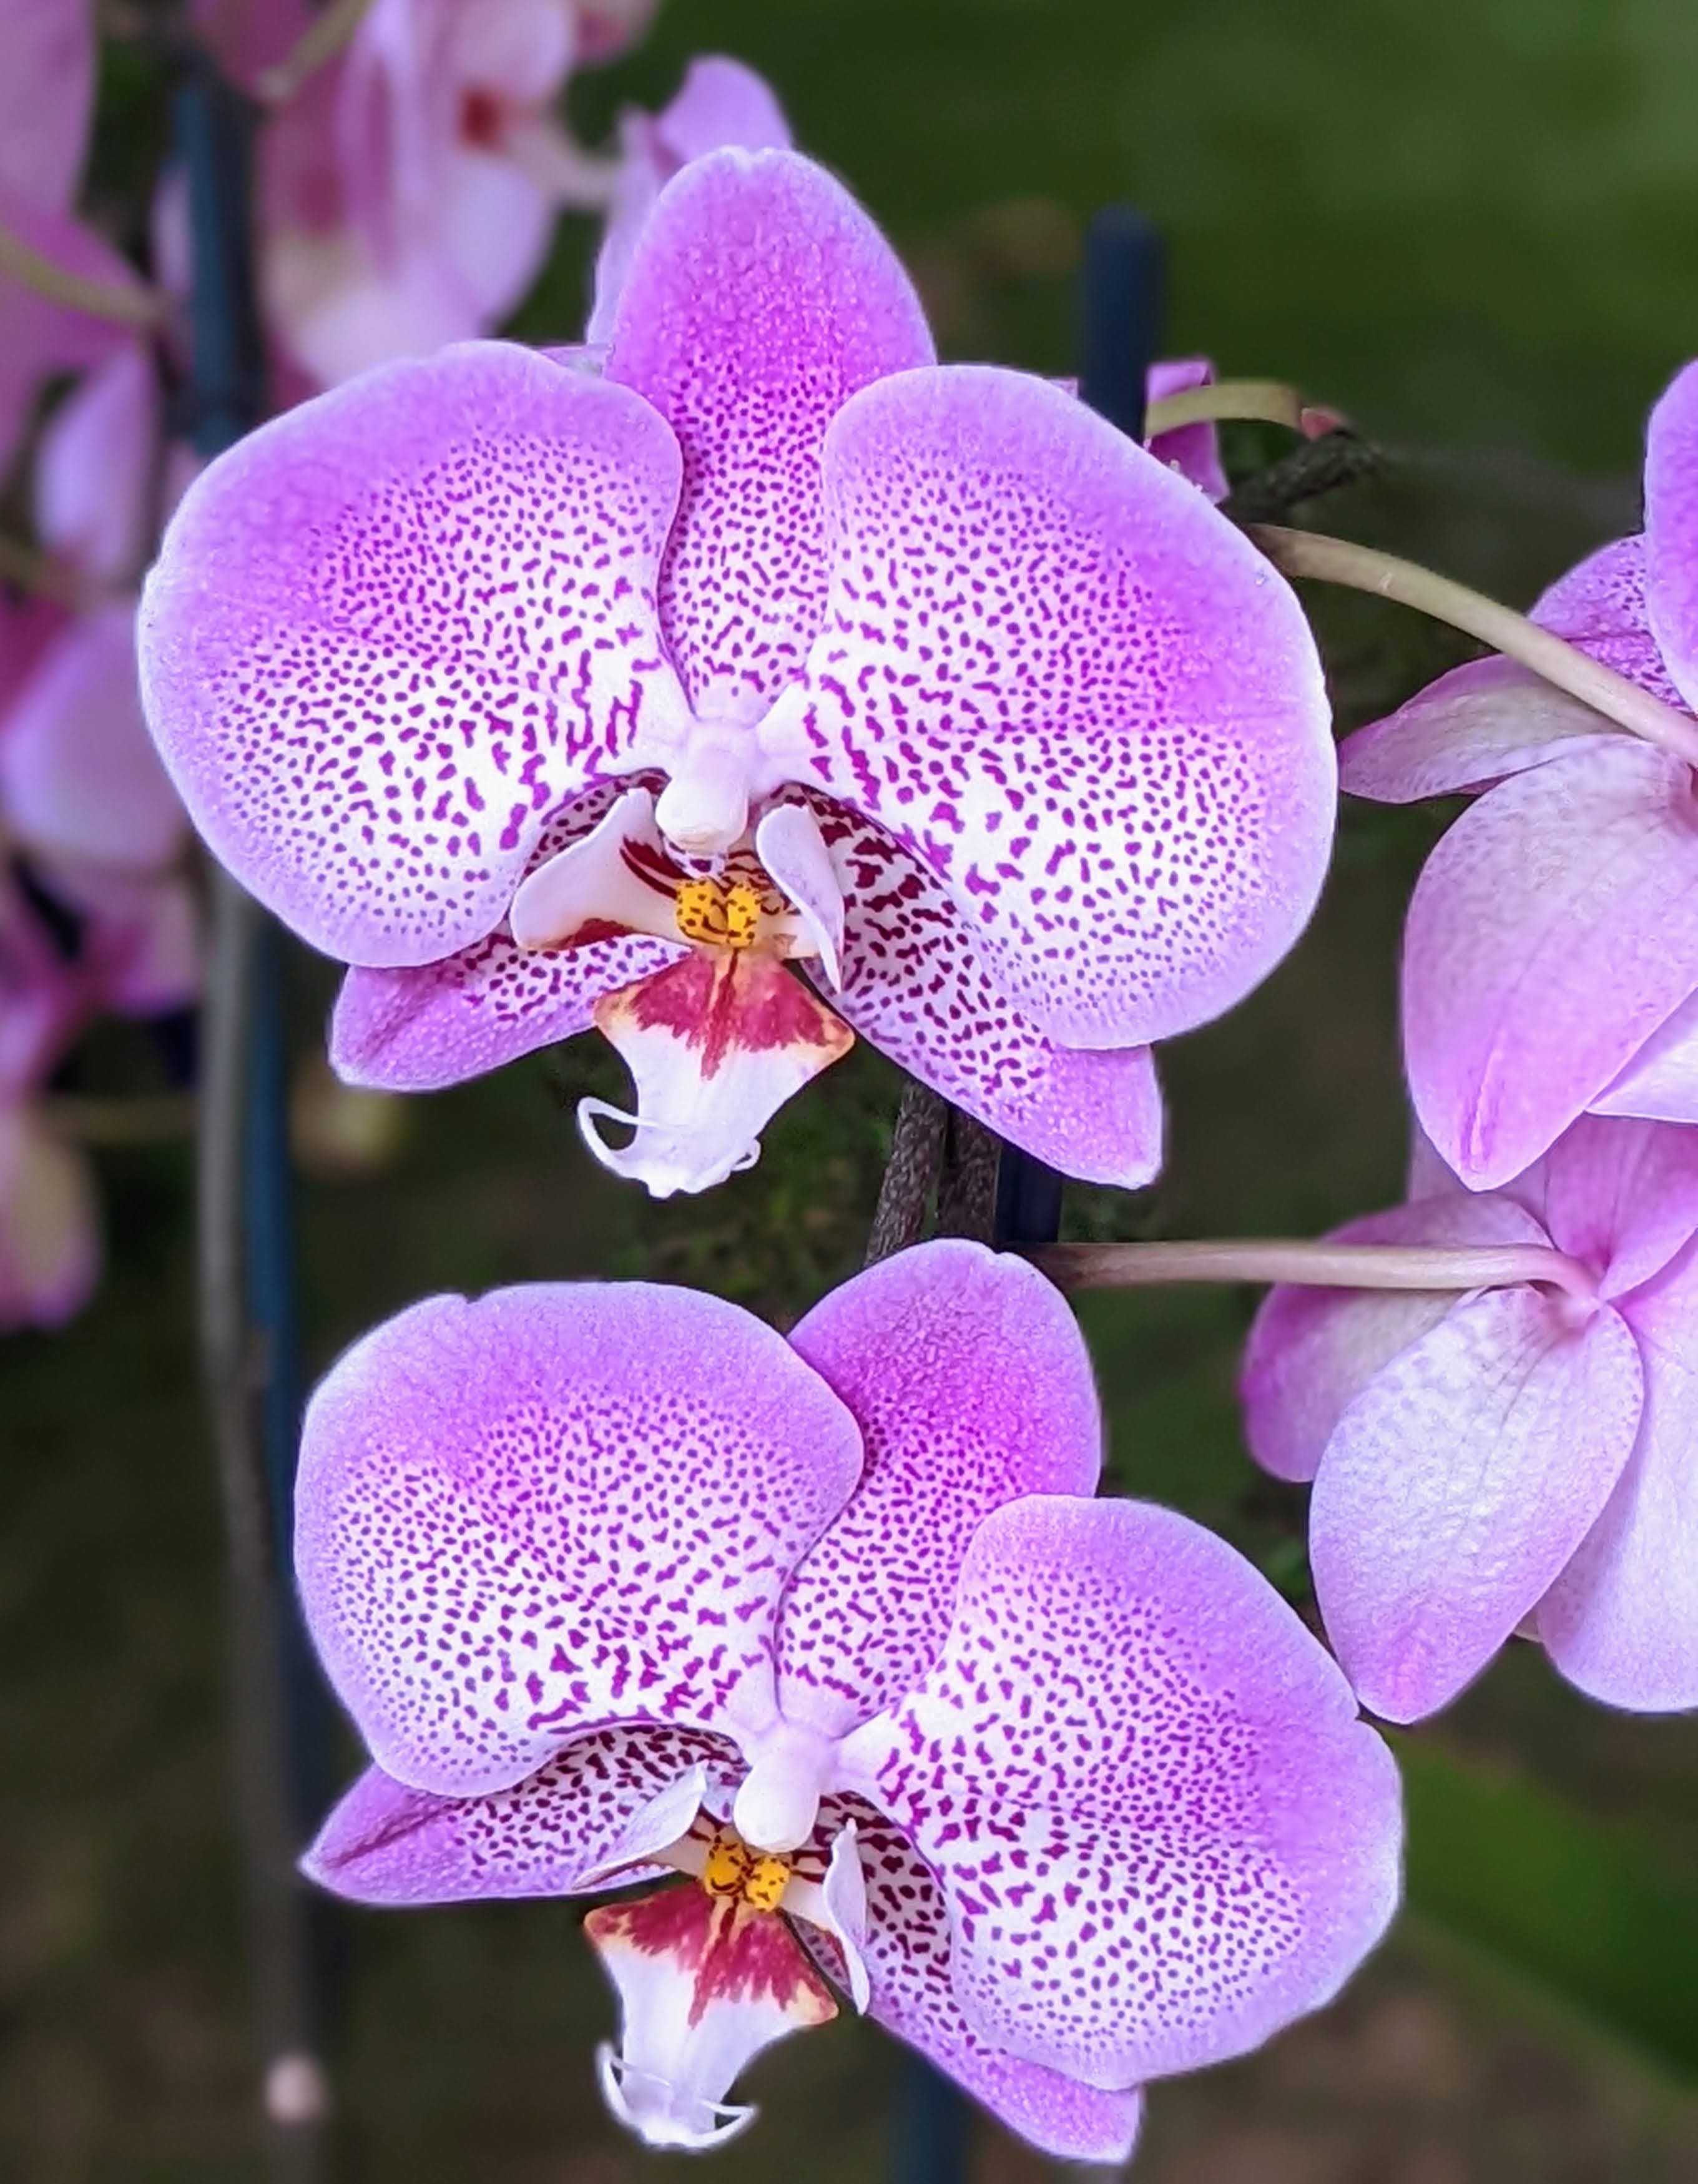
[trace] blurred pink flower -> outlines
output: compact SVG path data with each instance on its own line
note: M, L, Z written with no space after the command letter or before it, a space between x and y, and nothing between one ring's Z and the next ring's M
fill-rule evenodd
M1514 662L1493 657L1459 667L1344 745L1341 781L1350 793L1392 803L1461 792L1476 796L1429 857L1411 903L1403 963L1404 1039L1411 1089L1422 1125L1442 1156L1472 1187L1495 1188L1529 1166L1582 1112L1698 1122L1698 794L1689 764L1630 735ZM1698 706L1698 364L1680 373L1651 414L1645 471L1645 531L1596 551L1544 594L1532 617L1675 707Z
M599 2056L609 2103L651 2145L698 2148L726 2139L753 2115L727 2098L760 2049L836 2014L833 1985L1027 2139L1062 2158L1121 2161L1137 2132L1140 2083L1241 2053L1328 1999L1379 1937L1396 1903L1400 1828L1396 1772L1328 1656L1252 1567L1195 1524L1148 1504L1094 1498L1103 1430L1086 1349L1067 1306L1028 1266L970 1244L939 1242L900 1255L836 1290L785 1338L720 1299L657 1284L551 1284L423 1301L359 1341L315 1393L303 1433L295 1542L303 1602L325 1665L376 1761L332 1814L304 1863L313 1877L355 1901L393 1905L593 1894L682 1873L666 1890L591 1912L586 1929L621 1995L622 2040Z
M576 64L607 58L645 24L649 7L564 0L376 0L343 56L310 80L267 128L263 152L264 284L273 324L287 353L317 384L329 386L388 358L423 354L496 326L522 298L540 269L561 206L604 204L614 183L614 168L579 148L553 109Z
M1472 1194L1429 1152L1420 1160L1409 1205L1347 1224L1336 1237L1350 1243L1436 1246L1550 1245L1575 1262L1573 1288L1526 1284L1460 1294L1274 1288L1258 1313L1244 1362L1243 1395L1251 1451L1277 1477L1313 1481L1310 1550L1319 1605L1339 1659L1367 1707L1392 1720L1412 1721L1450 1701L1527 1619L1567 1679L1606 1704L1653 1712L1698 1706L1698 1130L1665 1123L1584 1117L1531 1168L1492 1191Z
M91 0L8 0L0 13L0 229L65 273L140 295L142 285L128 264L98 236L75 219L72 209L85 159L93 103L95 44ZM0 272L0 469L12 458L45 379L54 373L95 365L134 338L125 326L52 299L26 282Z

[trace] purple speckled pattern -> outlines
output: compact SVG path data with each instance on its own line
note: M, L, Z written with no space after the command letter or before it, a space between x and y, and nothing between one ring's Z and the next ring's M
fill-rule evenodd
M1296 599L1260 554L1188 483L1058 389L1038 379L983 366L888 377L845 404L826 442L826 510L832 580L825 626L810 655L806 683L788 693L765 734L799 744L790 772L879 822L944 881L998 983L1038 1024L1072 1045L1138 1045L1202 1022L1239 999L1289 947L1313 908L1332 836L1335 769L1319 662Z
M787 1342L728 1303L656 1286L555 1285L419 1305L355 1346L313 1399L303 1453L296 1546L304 1609L327 1669L377 1761L336 1809L306 1859L313 1877L358 1901L413 1903L615 1886L610 1863L699 1871L708 1819L794 1863L782 1906L824 1969L1014 2129L1062 2158L1121 2159L1137 2134L1139 2078L1233 2054L1327 1997L1378 1937L1395 1898L1400 1830L1395 1771L1333 1663L1247 1563L1194 1524L1140 1504L1094 1502L1102 1426L1085 1349L1064 1301L1023 1261L939 1240L872 1268L817 1306ZM684 2006L658 1967L655 2008ZM851 1938L868 1986L849 1980Z
M653 588L679 483L679 452L662 419L633 394L507 344L469 344L370 374L266 425L203 473L184 497L144 593L139 629L144 702L168 766L208 842L252 890L315 944L351 961L387 966L428 962L484 937L504 915L545 823L560 804L615 763L637 733L648 699L676 688L660 648Z
M621 1719L714 1726L740 1701L759 1712L770 1690L773 1618L787 1579L847 1499L860 1468L860 1439L847 1411L781 1338L734 1306L699 1293L647 1284L538 1286L424 1301L372 1332L347 1353L317 1390L305 1419L298 1496L297 1568L306 1611L327 1671L381 1766L408 1786L457 1796L510 1786L577 1731ZM688 1370L658 1371L660 1359L688 1360Z
M671 426L683 454L683 491L660 577L660 616L671 657L698 710L710 691L719 706L758 717L783 684L799 673L823 614L827 578L821 512L822 447L831 421L849 394L888 374L933 360L929 330L909 279L868 216L825 171L788 152L725 150L694 162L665 188L650 215L615 314L605 374L644 397Z
M855 1495L793 1576L782 1605L779 1699L786 1715L839 1736L915 1685L937 1656L948 1630L957 1574L977 1526L993 1507L1033 1491L1089 1496L1101 1466L1101 1423L1089 1359L1072 1312L1054 1286L1022 1261L967 1241L938 1240L926 1252L902 1252L837 1289L797 1325L790 1341L853 1413L865 1441L865 1468Z
M937 1880L907 1838L860 1797L836 1794L822 1806L822 1836L854 1821L866 1894L868 1929L864 1953L872 1987L869 2015L944 2070L1013 2131L1060 2159L1117 2164L1127 2159L1136 2143L1143 2100L1137 2090L1102 2090L1010 2054L979 2031L964 2013L953 1986L947 1909ZM845 1986L841 1953L828 1936L804 1927L804 1939L828 1976Z
M725 1774L736 1770L735 1747L710 1733L671 1724L615 1725L578 1736L518 1785L476 1797L448 1797L406 1787L377 1767L368 1769L339 1801L302 1862L308 1876L351 1900L371 1904L418 1905L476 1899L567 1896L610 1885L601 1866L615 1852L633 1815L699 1763ZM620 1886L667 1869L621 1870Z
M1150 1180L1161 1165L1164 1118L1153 1059L1144 1046L1090 1051L1056 1042L1012 1003L975 950L971 926L932 869L879 827L821 796L810 799L845 899L842 988L821 982L821 991L852 1026L904 1067L1021 1149L1079 1179L1137 1189Z
M1292 2018L1327 2001L1386 1926L1398 1897L1396 1772L1330 1658L1262 1579L1227 1545L1186 1519L1145 1504L1033 1496L988 1516L968 1552L944 1657L909 1696L851 1739L844 1752L862 1793L909 1836L938 1878L949 1908L954 1986L977 2029L1014 2054L1104 2087L1122 2086L1244 2052Z
M1596 1299L1567 1301L1536 1285L1406 1295L1275 1287L1250 1335L1243 1379L1248 1441L1259 1461L1282 1477L1314 1479L1310 1547L1320 1607L1342 1663L1367 1705L1388 1718L1411 1721L1447 1702L1528 1619L1562 1673L1595 1699L1653 1713L1698 1703L1698 1468L1693 1461L1698 1357L1690 1331L1698 1271L1698 1131L1667 1123L1586 1115L1539 1160L1495 1192L1473 1193L1423 1151L1412 1203L1337 1231L1341 1240L1438 1245L1518 1243L1553 1245L1578 1262L1596 1284Z
M398 1091L433 1090L470 1078L589 1028L595 1003L604 994L661 969L687 952L682 944L632 933L562 950L524 950L516 946L504 922L484 937L438 961L390 970L354 966L345 977L330 1025L330 1060L338 1076L350 1084ZM632 784L627 777L595 784L548 822L531 857L531 871L592 832Z

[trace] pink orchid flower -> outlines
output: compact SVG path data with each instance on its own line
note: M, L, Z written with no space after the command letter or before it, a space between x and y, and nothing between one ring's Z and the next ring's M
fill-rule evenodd
M1530 1165L1582 1112L1698 1122L1698 852L1692 768L1676 756L1628 734L1515 663L1495 657L1456 669L1343 747L1342 783L1352 794L1393 803L1464 791L1478 796L1429 857L1411 901L1403 961L1404 1034L1411 1088L1422 1125L1443 1156L1473 1187L1496 1188ZM1674 707L1698 707L1698 364L1680 373L1652 413L1645 465L1645 531L1598 550L1546 592L1532 617Z
M271 423L206 471L169 528L141 617L144 692L154 733L198 826L242 881L313 944L354 964L331 1029L334 1061L350 1081L402 1089L446 1085L597 1023L625 1050L639 1086L632 1143L616 1150L583 1123L599 1159L660 1192L704 1188L754 1158L765 1120L856 1030L1004 1135L1075 1176L1138 1184L1159 1164L1160 1106L1148 1045L1227 1009L1273 966L1309 916L1331 842L1334 770L1319 661L1293 594L1205 497L1050 384L1010 370L936 365L918 300L880 234L834 181L793 153L716 152L668 183L642 232L599 373L496 343L387 368ZM785 967L802 963L832 1008Z
M114 288L141 291L134 270L101 237L76 220L72 209L84 163L93 106L96 53L92 5L83 0L8 0L0 16L0 228L69 274ZM0 467L16 449L43 382L54 373L92 367L125 345L131 337L122 326L52 299L25 282L0 273Z
M190 829L142 719L136 669L133 585L148 543L164 432L160 399L152 357L132 343L91 371L49 419L38 448L34 477L36 534L57 566L86 589L92 604L78 612L44 601L0 601L0 845L25 863L33 879L81 923L85 970L98 988L97 1005L127 1013L150 1014L184 1006L196 991L195 909L181 863Z
M64 961L9 871L0 872L0 1333L60 1327L84 1306L97 1284L101 1259L100 1231L93 1178L85 1155L58 1137L42 1118L37 1096L90 1013L91 985L83 972Z
M1309 1532L1315 1585L1329 1636L1364 1703L1384 1718L1409 1722L1446 1703L1528 1622L1562 1675L1595 1699L1628 1709L1657 1711L1698 1706L1698 1132L1660 1123L1584 1117L1530 1169L1491 1192L1469 1193L1430 1150L1419 1158L1408 1205L1348 1224L1336 1235L1354 1244L1545 1247L1566 1256L1556 1280L1450 1294L1275 1288L1257 1315L1246 1353L1242 1390L1251 1451L1276 1477L1314 1482Z
M682 1872L684 1882L591 1913L587 1929L622 2003L623 2043L600 2056L610 2104L652 2145L699 2147L731 2135L753 2112L727 2104L738 2073L761 2048L835 2014L834 1987L935 2062L1011 2128L1057 2155L1118 2161L1136 2134L1140 2082L1244 2052L1329 1998L1382 1933L1397 1900L1400 1825L1396 1772L1330 1658L1247 1563L1189 1520L1143 1503L1095 1500L1102 1422L1083 1340L1061 1298L1024 1262L949 1241L904 1253L838 1290L785 1338L713 1296L649 1284L543 1285L422 1302L366 1336L336 1366L309 1407L298 1486L297 1563L306 1612L326 1669L376 1761L333 1814L305 1862L315 1879L359 1902L401 1905L599 1892Z
M329 386L384 359L428 352L497 325L520 301L542 267L560 207L606 203L615 170L581 152L553 109L578 63L607 58L644 25L649 6L578 0L376 0L339 62L309 81L268 130L264 158L264 282L271 319L289 355L317 384Z

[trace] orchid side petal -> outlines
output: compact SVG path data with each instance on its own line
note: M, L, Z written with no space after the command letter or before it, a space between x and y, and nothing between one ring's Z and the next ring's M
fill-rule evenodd
M155 474L164 426L162 397L151 356L141 343L132 343L92 370L54 411L38 443L33 476L36 529L43 547L100 585L134 583L151 539Z
M384 1769L410 1786L461 1796L511 1787L582 1731L610 1719L725 1725L740 1704L770 1718L773 1618L788 1576L849 1496L861 1463L860 1438L848 1412L779 1336L735 1307L693 1292L643 1284L579 1284L498 1290L475 1302L444 1295L415 1306L361 1339L318 1388L306 1415L298 1494L297 1568L307 1618L330 1677Z
M1155 435L1145 442L1149 452L1158 460L1185 477L1214 503L1225 499L1230 489L1221 460L1218 429L1215 422L1205 421ZM1203 359L1156 360L1146 372L1146 403L1151 405L1173 394L1215 383L1216 373L1211 361Z
M824 451L831 593L803 683L787 692L759 733L771 766L875 820L947 886L988 969L1015 1006L1060 1043L1086 1049L1132 1048L1200 1024L1242 998L1289 948L1312 911L1330 849L1337 785L1327 700L1313 640L1290 588L1200 493L1082 405L1038 378L991 368L960 366L899 372L850 397L832 425Z
M1110 2090L1245 2052L1331 1997L1383 1933L1397 1903L1400 1828L1396 1770L1333 1662L1261 1576L1220 1539L1173 1513L1130 1502L1031 1495L988 1516L969 1549L945 1652L916 1691L844 1742L843 1779L891 1818L934 1872L948 1906L951 1978L964 2014L1010 2054ZM1092 1977L1082 1983L1073 1967L1088 1951Z
M508 346L486 343L385 368L273 421L210 465L183 498L145 592L140 621L143 697L157 741L198 827L242 883L316 945L350 961L390 967L434 961L482 938L498 924L553 812L617 763L651 710L676 699L652 618L654 575L676 493L678 452L661 420L626 391Z

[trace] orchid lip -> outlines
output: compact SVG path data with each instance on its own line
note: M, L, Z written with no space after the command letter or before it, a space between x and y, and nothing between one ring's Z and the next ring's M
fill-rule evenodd
M682 2092L655 2074L632 2068L610 2042L603 2042L596 2050L598 2073L604 2094L614 2115L650 2146L693 2151L726 2143L746 2129L758 2113L754 2106L712 2102Z

